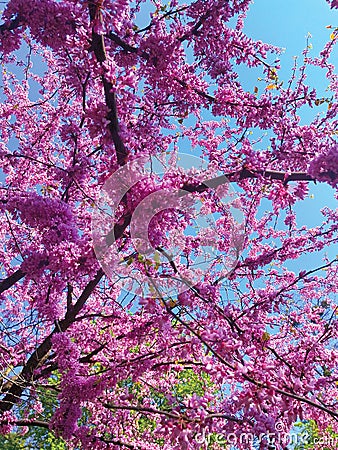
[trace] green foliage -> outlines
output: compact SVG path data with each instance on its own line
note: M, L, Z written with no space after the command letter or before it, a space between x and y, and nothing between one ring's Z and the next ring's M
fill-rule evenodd
M40 447L42 442L44 450L65 450L67 449L65 441L63 439L55 437L50 431L44 428L36 427L31 427L26 436L27 437L26 441L29 442L30 447L25 447L33 450L42 448ZM58 404L57 395L55 389L58 385L60 381L60 376L57 371L53 376L49 378L49 387L45 387L43 386L39 387L37 391L39 399L43 407L43 411L39 419L44 421L49 422L53 415Z
M212 383L209 375L203 372L200 374L195 373L192 369L186 369L178 374L179 383L174 387L174 392L176 396L180 401L191 395L195 393L199 396L203 396L207 387L211 387Z
M139 431L142 433L146 431L154 431L156 427L156 421L152 419L145 415L143 415L139 418L138 423Z
M39 450L43 448L45 450L66 450L67 448L65 441L63 439L55 437L54 434L45 428L34 426L30 426L28 432L24 435L19 434L19 430L4 436L0 436L0 450ZM58 404L55 388L59 384L60 378L59 373L49 378L49 387L41 386L37 389L37 395L43 407L43 411L39 417L36 417L34 413L29 414L28 418L32 419L34 418L42 421L49 422ZM22 416L24 415L23 409L20 411Z
M11 433L5 436L1 435L0 436L0 446L1 450L25 450L27 449L26 442L26 436L23 436L17 433Z
M29 433L25 436L26 438L26 445L25 449L35 450L39 450L42 448L48 450L67 450L66 442L60 438L56 438L52 433L47 430L35 427L34 429L32 428Z
M155 387L149 388L149 395L153 402L153 408L159 410L171 410L172 407L180 405L184 409L183 402L194 394L198 396L203 396L207 390L213 387L210 376L204 372L196 373L192 368L184 369L176 373L175 377L177 382L173 384L172 389L170 402L165 394L161 392ZM157 421L151 418L146 414L138 414L139 417L137 422L138 430L140 434L148 433L153 436L155 442L160 446L164 446L164 439L154 437L153 433L157 426ZM144 397L143 387L141 381L133 381L130 377L118 383L119 388L128 388L129 394L132 394L136 402L142 405ZM212 449L217 440L218 436L210 435L208 438L208 448ZM223 449L223 444L218 447Z
M212 433L207 436L207 448L208 450L212 450L216 448L225 448L225 449L229 448L227 443L226 442L226 438L216 433ZM203 450L203 447L201 447L201 450Z
M338 449L338 434L333 432L332 428L328 428L324 431L320 430L315 420L312 419L301 422L295 424L298 438L294 450L309 450L314 449L321 448L321 450L331 450Z
M42 448L45 450L66 450L67 446L63 439L55 437L52 432L44 428L31 426L26 434L22 436L19 432L13 432L5 436L0 436L0 450L39 450ZM203 372L199 374L192 369L185 369L177 373L176 377L177 381L173 386L172 395L178 404L182 404L182 402L194 394L199 396L203 396L207 388L213 387L209 375ZM49 422L55 411L58 405L57 394L57 389L60 382L60 375L56 372L48 381L48 386L40 386L37 390L37 395L43 407L43 411L38 418L32 413L27 417L38 419L44 421ZM142 404L144 396L142 385L139 381L134 382L129 378L119 383L119 387L126 388L127 386L129 392L133 394L137 402ZM138 430L140 434L149 433L152 435L157 426L156 420L151 418L146 414L141 414L137 422ZM160 410L170 409L172 405L166 396L155 388L150 388L150 395L155 404L154 407ZM84 409L81 422L86 423L90 418L88 411ZM212 448L214 437L210 435L208 448ZM160 445L164 445L164 441L160 439L154 439ZM95 371L101 368L96 366ZM20 414L24 415L23 408Z
M19 434L19 432L13 432L7 435L0 435L0 450L41 450L42 448L45 450L66 450L67 448L66 443L60 438L56 438L51 432L44 428L37 427L31 426L33 427L29 427L29 431L24 435Z

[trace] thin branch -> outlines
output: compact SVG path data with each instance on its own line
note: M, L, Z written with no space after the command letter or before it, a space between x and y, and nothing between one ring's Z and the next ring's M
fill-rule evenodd
M111 245L122 236L125 230L126 230L130 223L132 218L132 213L129 212L124 215L122 223L117 223L115 224L113 229L105 236L106 243L109 247Z
M179 13L189 8L188 4L187 6L183 6L175 10L171 10L163 14L158 20L159 21L171 16ZM154 21L151 21L147 26L141 29L135 31L136 34L142 33L149 30L154 25Z
M164 410L160 410L153 408L134 405L117 405L106 403L102 405L108 409L117 410L126 410L138 412L143 413L147 413L161 415L174 419L182 419L187 422L198 422L202 419L196 418L190 418L183 414L177 413L179 412L174 413L170 411ZM231 415L220 413L210 413L204 418L207 419L220 418L243 424L244 420Z
M178 419L181 415L179 413L175 414L172 412L164 410L159 410L154 408L137 406L125 405L117 405L106 403L104 403L103 406L109 409L116 410L126 410L139 412L144 413L149 413L153 414L164 415L170 418L174 419Z
M100 268L97 273L93 280L90 281L87 285L75 304L66 314L64 319L59 322L59 325L62 331L64 331L72 324L76 317L83 307L85 303L94 290L95 288L102 278L104 274L103 270Z

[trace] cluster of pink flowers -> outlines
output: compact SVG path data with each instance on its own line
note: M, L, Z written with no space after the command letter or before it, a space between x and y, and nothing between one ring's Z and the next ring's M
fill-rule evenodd
M334 187L338 187L338 145L337 143L326 149L311 161L309 167L309 172L313 177L319 181L326 182L330 184Z

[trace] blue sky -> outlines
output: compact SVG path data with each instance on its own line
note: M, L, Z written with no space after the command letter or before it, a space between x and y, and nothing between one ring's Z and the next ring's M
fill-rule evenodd
M312 35L313 51L318 53L329 37L330 30L326 29L326 25L338 26L338 10L331 10L328 4L325 0L275 0L272 2L268 0L257 0L252 3L247 19L245 30L251 37L272 43L274 45L286 48L286 59L291 61L293 55L299 55L305 46L305 37L309 31Z
M317 56L327 41L332 31L326 27L327 25L338 26L338 10L331 10L326 0L273 0L256 0L251 7L246 20L245 32L251 37L286 49L281 56L281 69L279 73L281 79L288 79L294 60L294 56L301 54L306 45L306 37L309 33L313 36L309 39L313 47L309 56ZM327 184L319 183L315 185L311 182L310 189L310 197L298 203L296 207L299 225L316 226L322 222L321 208L328 206L332 208L338 208L338 203L334 196L334 189ZM324 71L314 70L310 74L308 82L320 92L324 93L327 86L327 82ZM318 254L313 254L305 256L296 262L292 262L289 266L301 266L304 262L307 267L318 264ZM332 258L338 253L338 249L331 247L328 253ZM330 62L335 63L338 59L338 50L337 47ZM305 113L302 122L306 124L307 113Z

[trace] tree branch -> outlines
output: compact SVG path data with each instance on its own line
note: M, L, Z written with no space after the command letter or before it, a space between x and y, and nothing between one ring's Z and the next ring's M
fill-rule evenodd
M107 438L100 437L99 440L107 444L113 444L114 446L125 447L129 449L133 449L138 448L140 447L135 447L134 445L130 444L127 443L119 440L109 439L105 439Z
M316 182L315 179L305 172L293 172L289 174L285 172L270 170L250 170L244 167L241 170L222 175L206 181L198 185L188 184L184 184L181 189L190 192L204 192L211 188L216 188L224 184L231 182L236 182L245 179L254 179L262 177L265 178L282 181L285 185L291 181L311 181Z
M128 152L120 136L116 102L116 93L114 92L114 88L111 82L103 75L102 80L104 91L106 105L109 110L107 117L109 121L109 129L115 148L118 165L123 166L127 160ZM104 36L97 33L92 27L92 38L91 49L94 53L97 60L101 64L107 60L107 56L104 41ZM99 7L100 6L93 1L88 2L90 18L92 22L100 16Z
M164 415L170 418L177 419L181 416L179 414L175 414L169 411L155 409L155 408L126 405L117 405L106 403L104 403L103 406L109 409L116 410L126 410L139 412L144 413L148 413L155 414Z
M11 424L17 426L29 426L27 427L33 426L40 427L44 428L49 429L49 423L44 421L38 420L18 420L12 421L2 420L4 421L0 421L0 425L6 425Z
M0 282L0 294L2 293L11 287L20 280L25 277L26 273L24 272L20 269L18 269L18 270L8 277Z
M22 26L21 19L19 15L17 15L16 18L15 18L10 21L5 22L4 24L0 25L0 34L2 34L6 31L11 31Z
M183 414L179 414L178 411L175 415L173 412L165 410L160 410L153 408L134 405L117 405L106 403L103 406L109 409L118 410L125 410L134 411L142 413L146 413L162 415L166 416L170 418L175 419L183 418L184 421L189 422L195 422L201 419L190 418ZM204 419L222 418L231 421L243 424L244 420L227 414L219 413L209 413Z
M106 37L113 41L116 45L120 46L124 51L131 53L138 53L139 51L137 47L134 47L124 41L116 34L112 32L110 32Z
M18 376L21 382L12 383L5 396L0 402L0 412L9 411L20 399L23 392L32 381L34 381L34 372L42 362L43 363L51 349L52 345L52 336L57 333L65 331L72 324L80 310L82 309L86 301L94 290L104 274L103 270L99 269L94 279L89 282L71 310L67 311L65 318L56 324L58 325L54 329L44 340L31 355Z

